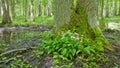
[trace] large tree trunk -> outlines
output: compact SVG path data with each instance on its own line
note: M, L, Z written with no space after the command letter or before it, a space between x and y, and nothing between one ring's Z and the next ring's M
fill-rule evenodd
M9 7L8 0L2 0L3 13L2 24L8 24L12 23L11 18L9 12Z
M97 0L77 0L77 3L76 8L73 8L73 0L54 0L55 5L54 9L55 8L54 12L55 24L56 30L54 31L58 32L56 31L66 30L70 30L74 31L73 30L78 33L80 34L78 35L85 35L83 36L88 37L92 39L98 39L102 41L104 45L110 45L108 41L105 38L101 31L97 22L97 13L98 9L97 7L98 3L97 5Z
M72 7L72 2L74 1L70 0L54 0L54 5L55 3L54 8L54 15L55 27L56 27L55 31L61 30L59 29L62 27L69 22L70 22L70 17L72 13L71 13L73 9L69 8Z

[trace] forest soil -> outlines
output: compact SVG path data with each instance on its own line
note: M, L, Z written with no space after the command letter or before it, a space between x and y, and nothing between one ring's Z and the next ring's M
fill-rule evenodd
M103 65L103 68L117 68L115 67L120 68L120 31L118 30L106 29L108 30L103 31L103 32L105 36L109 41L112 45L118 47L114 50L116 51L111 51L105 50L105 55L109 58L109 62Z

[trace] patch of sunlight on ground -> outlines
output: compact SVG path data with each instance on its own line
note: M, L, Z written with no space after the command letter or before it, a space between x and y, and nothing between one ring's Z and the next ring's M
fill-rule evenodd
M109 22L108 24L108 28L111 29L115 29L120 31L120 23L113 22Z

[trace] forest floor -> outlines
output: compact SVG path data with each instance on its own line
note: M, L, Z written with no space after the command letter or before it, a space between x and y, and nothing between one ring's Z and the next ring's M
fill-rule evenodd
M105 50L105 53L108 58L109 56L110 61L108 63L104 64L103 63L103 68L116 68L113 66L117 66L117 68L120 68L120 31L116 30L113 30L109 29L103 32L105 36L113 46L117 46L117 49L116 47L115 51L112 52L112 51Z
M117 68L120 68L120 24L118 23L111 22L110 24L109 22L109 29L108 29L104 31L103 32L105 36L108 40L113 46L117 46L116 50L114 52L110 51L107 51L106 49L105 53L108 58L109 56L110 61L107 63L105 63L107 64L102 66L106 66L102 68L116 68L113 66L117 66Z
M19 67L20 66L19 63L21 64L22 64L21 61L15 62L17 61L12 61L16 59L11 57L13 57L13 56L21 59L26 63L28 63L34 66L36 66L40 68L51 68L51 67L53 64L53 58L49 56L44 56L44 54L42 58L39 58L35 55L34 50L37 48L33 47L34 46L36 46L39 44L40 40L39 41L40 35L37 36L37 34L34 38L30 38L30 39L26 41L24 40L22 40L18 46L18 44L16 45L15 43L15 46L8 46L8 50L11 50L6 53L9 53L14 52L11 54L7 54L9 55L3 54L2 53L6 51L2 51L0 48L0 57L4 55L7 57L3 58L3 60L0 60L0 68L2 67L3 68L11 68L7 66L11 64L15 64L15 65ZM120 27L117 25L113 26L112 26L108 29L104 31L103 32L105 36L110 42L113 46L117 46L118 47L115 51L111 51L105 50L105 54L110 60L106 63L101 63L101 68L120 68L120 29L119 29ZM0 32L2 32L2 31L7 29L8 30L31 30L35 31L34 30L38 31L39 30L44 31L48 31L52 28L51 27L47 28L49 27L41 27L43 26L35 27L26 27L18 26L20 27L16 26L18 27L2 27L0 28ZM75 68L79 68L79 64L80 65L78 62L77 64L74 65L77 65L73 67ZM117 29L115 28L116 29L112 28L111 30L111 27L117 27L115 26L119 27ZM33 46L31 46L30 47L27 45L32 44ZM16 49L18 52L18 50L21 52L17 53L16 51ZM79 60L75 60L74 62L78 61ZM19 64L16 64L14 63L18 63ZM23 46L20 46L21 45Z

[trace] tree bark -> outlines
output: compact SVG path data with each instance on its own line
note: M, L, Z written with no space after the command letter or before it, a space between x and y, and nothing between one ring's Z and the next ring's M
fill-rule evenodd
M48 4L47 7L48 13L47 11L48 16L51 16L52 14L51 15L52 11L52 7L51 0L48 0Z
M77 3L76 8L73 8L73 0L54 0L55 6L54 14L55 22L55 26L56 32L61 31L61 30L64 31L70 30L79 33L80 36L85 35L83 36L88 37L92 39L98 39L102 41L104 45L110 45L110 44L106 39L102 33L97 22L97 13L98 9L97 4L98 6L97 0L77 0Z
M9 12L9 7L8 0L2 0L3 13L2 24L8 24L12 23L11 18Z
M56 30L55 31L61 30L59 29L64 26L66 24L70 22L70 17L72 13L73 8L72 10L71 8L72 6L72 2L74 1L70 0L54 0L54 5L55 3L54 8L54 19Z

